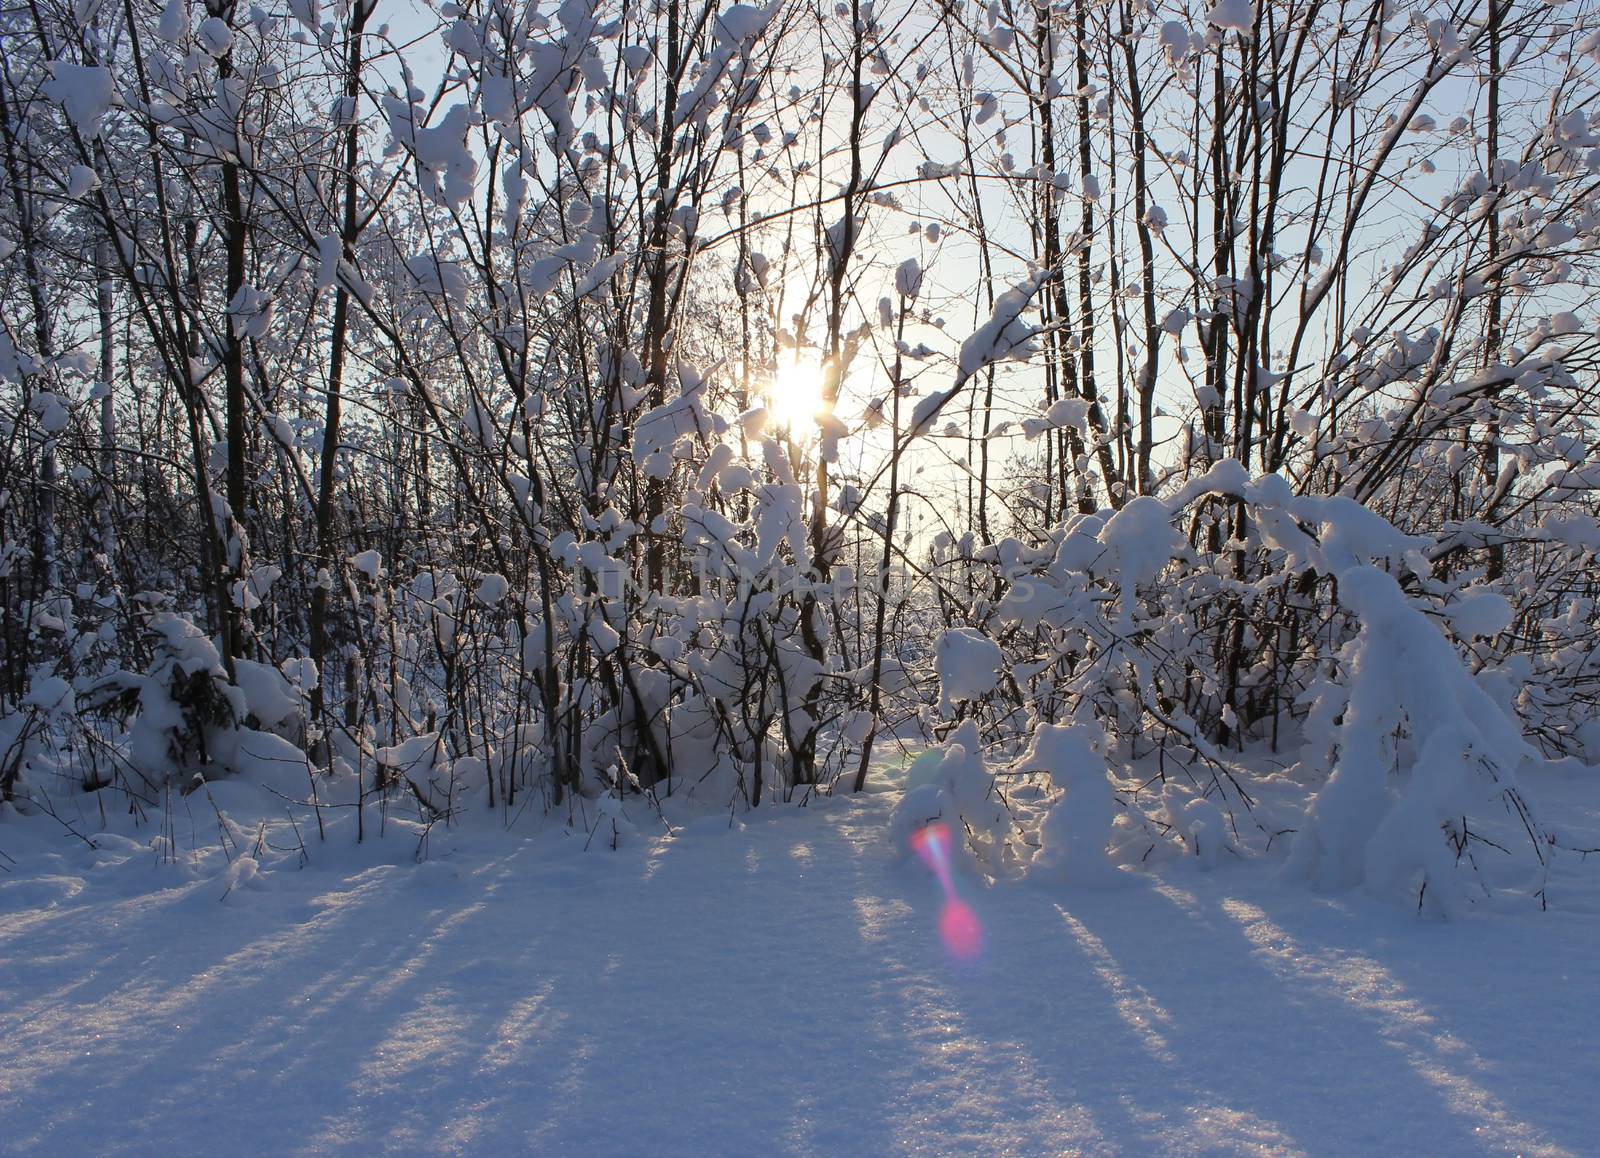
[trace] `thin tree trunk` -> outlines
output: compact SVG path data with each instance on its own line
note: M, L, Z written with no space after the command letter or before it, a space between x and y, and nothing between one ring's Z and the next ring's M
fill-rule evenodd
M337 568L333 558L334 496L342 417L342 387L348 330L350 293L336 272L334 313L331 333L327 399L324 420L316 510L316 565L320 568L311 594L309 654L320 675L311 695L312 717L321 723L325 710L328 605ZM343 203L340 237L342 260L353 260L358 228L357 220L359 124L356 107L363 59L363 31L372 7L366 2L357 2L347 34L347 66L344 90L345 112L350 118L345 134L342 163ZM347 687L346 695L354 695L356 690Z

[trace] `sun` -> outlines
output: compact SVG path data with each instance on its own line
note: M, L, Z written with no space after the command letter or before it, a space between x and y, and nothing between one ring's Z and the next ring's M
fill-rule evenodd
M814 417L823 407L824 373L821 359L814 350L786 350L780 354L767 399L774 423L777 427L789 427L797 436L806 433Z

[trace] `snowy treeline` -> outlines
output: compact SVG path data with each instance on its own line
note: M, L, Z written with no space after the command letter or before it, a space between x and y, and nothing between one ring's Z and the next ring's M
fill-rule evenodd
M4 12L0 101L0 808L50 812L70 793L110 793L151 811L173 790L248 768L241 737L304 769L304 797L382 802L436 824L476 808L594 826L633 798L687 797L723 809L869 785L887 744L925 745L899 824L959 814L971 853L993 870L1085 875L1165 849L1213 858L1289 839L1293 864L1324 885L1397 885L1449 905L1485 839L1473 817L1513 815L1541 864L1565 844L1516 785L1531 760L1599 757L1600 317L1592 284L1600 243L1600 11L1583 2L880 3L466 0L427 12L377 3L47 0ZM1310 790L1310 806L1280 828L1253 816L1258 783L1274 768Z

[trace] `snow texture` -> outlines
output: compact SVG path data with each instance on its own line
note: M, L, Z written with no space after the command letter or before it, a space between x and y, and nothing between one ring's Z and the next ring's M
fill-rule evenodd
M162 865L143 835L97 834L95 850L64 833L0 818L0 844L20 865L0 878L0 1149L9 1154L789 1154L1586 1154L1600 1125L1593 1046L1600 1014L1592 1000L1548 1000L1586 993L1600 941L1600 891L1575 894L1571 910L1437 924L1367 899L1331 901L1229 857L1202 883L1185 860L1130 878L1122 889L963 889L986 934L986 956L955 963L937 939L940 889L920 862L899 860L881 838L894 793L697 819L669 833L630 804L643 835L613 854L553 832L507 844L504 831L436 831L426 863L415 864L416 841L397 827L365 844L311 842L309 866L247 843L230 864ZM1540 790L1573 804L1574 824L1600 836L1585 778L1551 771ZM246 785L209 787L224 816L247 815ZM217 822L203 793L178 812L181 827ZM618 1074L648 1073L648 1096L618 1097Z
M89 140L98 137L101 131L101 120L117 99L112 73L104 67L76 65L63 60L51 61L52 76L40 87L45 96L61 105L80 133Z
M960 628L947 631L940 637L933 665L940 683L941 707L950 712L956 703L978 699L992 691L998 685L1002 654L997 643L973 629Z
M1030 864L1029 879L1060 881L1072 884L1099 883L1114 879L1117 873L1105 854L1115 815L1115 802L1103 749L1104 740L1092 726L1073 724L1042 724L1034 733L1029 748L1013 769L1020 773L1047 772L1054 786L1064 791L1047 812L1040 828L1040 850Z
M1219 0L1217 4L1211 8L1206 17L1208 23L1218 28L1242 31L1248 31L1253 27L1255 18L1255 6L1246 0Z

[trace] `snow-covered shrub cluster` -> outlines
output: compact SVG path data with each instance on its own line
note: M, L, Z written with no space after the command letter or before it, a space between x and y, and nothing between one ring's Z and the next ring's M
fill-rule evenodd
M1497 662L1483 641L1511 633L1519 617L1513 603L1475 575L1453 579L1438 566L1439 546L1340 496L1297 496L1277 474L1252 479L1236 461L1225 459L1166 499L1138 498L1114 513L1072 516L1039 545L1008 539L943 565L980 573L995 596L976 626L950 628L937 648L942 710L964 719L943 750L954 768L983 767L984 752L1022 751L1013 773L1046 772L1056 793L997 822L986 807L1006 797L1005 776L907 794L903 818L959 814L975 849L1006 842L1033 849L1031 865L1084 882L1104 877L1104 855L1130 863L1179 850L1213 867L1221 854L1290 837L1292 869L1330 889L1364 884L1452 912L1469 898L1478 854L1507 851L1484 828L1508 817L1532 845L1525 855L1542 870L1566 846L1519 785L1520 772L1585 743L1578 727L1592 682L1536 700L1526 682L1541 663L1554 667L1587 647L1587 626L1576 642L1548 623L1546 642ZM1257 816L1255 797L1277 778L1312 789L1306 814L1275 830ZM1225 554L1204 548L1205 510L1227 510L1235 534ZM1570 550L1570 518L1528 530L1529 549ZM1265 750L1300 756L1287 773L1263 779L1252 770ZM1523 732L1535 710L1553 747L1542 753ZM1523 695L1507 696L1508 667L1525 684ZM962 800L986 805L975 821ZM1107 736L1118 758L1107 764Z
M169 611L151 615L148 626L154 638L152 663L146 673L114 672L94 682L85 691L83 707L127 720L127 763L134 773L149 785L164 785L170 781L184 780L212 765L225 767L228 749L245 714L245 694L239 686L232 684L212 641L190 621Z

